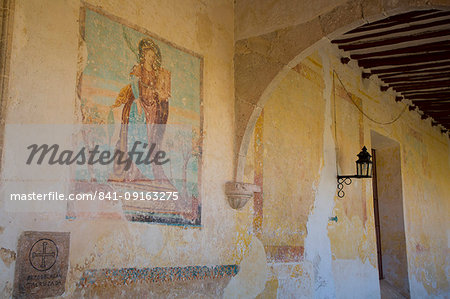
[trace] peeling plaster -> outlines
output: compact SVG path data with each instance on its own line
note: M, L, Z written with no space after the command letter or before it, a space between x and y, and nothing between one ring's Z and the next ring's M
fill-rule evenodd
M231 279L224 291L224 298L254 298L263 291L266 283L268 273L268 269L266 261L266 256L263 245L257 237L252 236L252 238L248 253L243 259L240 265L240 270L238 274Z
M0 257L5 265L9 268L12 262L14 262L16 259L16 253L13 251L9 249L5 248L2 247L0 250Z
M309 298L313 297L314 291L314 272L313 265L310 261L306 261L299 263L281 263L271 266L272 270L278 278L279 286L277 290L277 298Z
M332 94L330 57L325 50L321 50L325 83L324 96L326 104L324 133L316 138L323 138L323 154L319 186L305 186L315 189L314 206L308 218L305 245L305 260L297 263L267 264L264 247L260 240L251 235L252 211L250 204L238 213L227 206L221 187L232 176L233 138L237 131L233 124L235 118L239 120L240 109L235 110L233 76L233 1L222 1L216 5L206 1L200 10L198 1L189 1L185 3L149 1L145 3L134 1L126 4L117 0L102 3L105 9L118 16L132 18L134 23L153 31L176 43L205 55L205 175L202 183L204 228L194 231L170 227L146 226L119 221L103 221L95 220L67 221L62 214L10 214L0 208L1 233L0 244L6 248L16 248L17 237L22 230L47 230L55 228L71 232L72 240L67 295L72 295L76 284L84 270L109 267L181 265L239 263L241 271L229 284L225 293L228 298L253 298L267 288L280 298L287 297L346 298L379 293L376 274L370 245L373 226L366 226L367 233L356 236L365 248L351 259L336 259L336 253L330 243L328 217L332 216L336 186L335 168L336 154L332 130ZM59 4L47 1L45 6L22 0L18 2L16 29L12 59L12 99L8 104L11 122L72 122L75 74L84 67L87 50L82 41L77 46L78 28L77 24L79 1L66 1ZM410 199L406 213L409 236L408 242L411 294L417 297L445 297L448 286L442 276L449 273L448 262L433 265L433 257L445 255L449 241L439 231L428 237L423 236L429 228L438 227L425 223L428 217L437 223L444 217L437 207L448 190L441 181L436 182L429 172L438 168L440 178L448 174L447 168L438 164L433 156L444 156L449 147L448 139L442 142L436 129L425 128L428 123L417 123L418 116L406 116L399 127L375 128L393 135L402 143L403 153L412 153L411 157L401 163L406 169L406 184L409 188L405 197ZM255 122L272 92L295 66L315 49L327 45L328 39L324 38L283 66L255 104L247 102L243 106L253 109L252 119L245 133L250 141ZM366 80L360 85L368 95L376 97L378 115L389 116L386 110L399 107L383 102L372 81ZM0 288L7 297L12 292L13 268L0 262ZM240 156L237 177L243 177L247 142L240 145ZM412 178L416 171L429 177L417 186ZM360 222L351 220L359 216L353 216L344 226L355 224L359 230ZM347 74L347 80L354 80L356 70ZM42 35L50 39L51 43L35 39ZM299 31L312 38L312 33L303 28ZM421 211L424 201L427 205L431 212ZM369 198L370 189L368 184L363 198ZM258 84L251 75L247 79L250 84ZM145 17L156 8L154 18ZM428 252L415 252L416 248L425 248ZM369 124L363 124L367 132L373 127ZM358 190L362 184L354 183L353 187ZM438 184L438 191L432 190L434 183ZM293 231L285 230L280 233L288 235ZM84 53L77 62L77 53ZM89 0L94 4L101 1ZM196 293L185 294L195 297ZM374 108L369 102L367 108ZM427 229L419 230L425 224ZM378 109L385 104L386 109ZM33 44L32 52L28 47Z
M360 259L342 259L340 260L336 260L332 262L333 266L336 289L336 298L348 299L371 298L380 298L380 292L379 283L373 283L378 281L378 270L372 266L367 259L364 264Z
M313 210L308 218L307 227L307 236L305 240L305 259L312 262L314 267L314 298L333 298L335 291L332 267L331 248L327 230L328 220L332 212L334 205L334 198L336 190L336 171L333 169L336 164L336 156L334 140L332 136L331 108L332 90L332 83L330 63L326 52L320 49L319 53L322 59L323 67L323 73L325 84L324 93L324 98L326 102L325 115L330 117L325 117L324 133L323 138L323 166L320 181L317 190Z

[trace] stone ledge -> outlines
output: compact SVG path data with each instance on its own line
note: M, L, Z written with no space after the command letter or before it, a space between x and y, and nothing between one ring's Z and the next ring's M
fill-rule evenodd
M232 208L238 210L244 207L248 200L252 198L255 192L262 192L259 186L253 184L238 182L227 182L225 186L225 193L227 197L229 203Z

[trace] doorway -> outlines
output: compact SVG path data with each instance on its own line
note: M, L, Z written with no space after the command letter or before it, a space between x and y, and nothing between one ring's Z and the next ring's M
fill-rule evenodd
M404 220L400 147L399 143L387 137L372 131L373 177L373 192L375 225L379 276L381 293L381 298L409 298L409 287Z

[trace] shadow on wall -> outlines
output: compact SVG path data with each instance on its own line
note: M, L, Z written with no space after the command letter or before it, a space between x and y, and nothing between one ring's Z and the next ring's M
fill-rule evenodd
M374 182L374 208L379 210L374 212L375 218L377 242L378 263L379 277L389 284L405 297L409 297L409 287L405 231L403 205L402 178L401 169L400 144L395 141L376 132L372 131L371 134L373 153L376 171L376 182ZM381 288L386 284L381 283Z

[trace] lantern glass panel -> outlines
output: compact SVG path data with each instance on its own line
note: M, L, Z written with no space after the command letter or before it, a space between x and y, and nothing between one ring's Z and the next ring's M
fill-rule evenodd
M368 164L364 162L364 163L361 164L361 170L362 168L361 174L362 176L366 176L367 174L367 172Z

